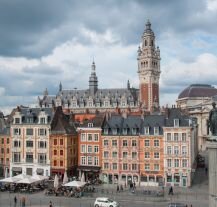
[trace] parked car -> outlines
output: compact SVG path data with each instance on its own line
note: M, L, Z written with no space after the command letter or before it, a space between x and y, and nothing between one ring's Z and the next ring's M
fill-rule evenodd
M94 207L119 207L119 203L108 198L104 197L100 197L96 198L94 205Z
M169 202L168 207L186 207L186 204L180 203L170 203Z

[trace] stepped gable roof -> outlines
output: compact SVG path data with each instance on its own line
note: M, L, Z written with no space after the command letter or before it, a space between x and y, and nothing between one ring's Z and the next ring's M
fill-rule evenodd
M141 133L144 134L144 129L145 127L149 127L149 133L150 135L154 135L154 127L159 127L159 135L163 135L163 128L165 124L165 116L163 115L145 115L144 118L141 130Z
M174 119L179 119L179 127L188 127L192 121L193 119L189 116L185 114L184 113L181 109L177 108L169 108L171 109L166 109L168 110L167 113L166 123L165 126L168 127L174 127Z
M179 94L178 99L195 97L213 97L211 96L217 95L217 89L210 85L204 84L193 84L191 85L186 88Z
M48 115L48 124L52 121L53 115L53 109L51 108L28 108L18 107L18 109L17 109L20 113L22 116L22 124L38 124L39 122L39 116L41 112L45 112L46 115ZM31 123L27 122L28 118L32 118L33 119Z
M79 127L88 128L88 127L91 128L89 125L91 123L94 125L91 127L96 127L101 128L103 124L105 117L105 115L103 114L97 114L93 117L89 117L89 119L84 119L83 122L79 123Z
M53 119L51 123L51 134L72 134L76 135L77 134L75 126L72 121L70 115L63 114L62 107L58 106L60 107L57 107L55 112L54 115Z

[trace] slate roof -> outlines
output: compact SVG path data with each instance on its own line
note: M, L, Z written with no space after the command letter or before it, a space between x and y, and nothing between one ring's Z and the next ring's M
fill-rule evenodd
M88 128L90 123L94 124L93 125L92 127L97 127L101 128L103 124L105 118L104 114L96 114L96 116L94 117L92 117L88 119L83 120L83 122L81 123L77 123L77 127L81 127Z
M186 88L179 94L178 99L180 99L190 97L211 97L215 95L217 95L217 89L210 85L204 84L193 84L191 85Z
M57 107L56 111L55 111L53 119L51 123L51 134L71 134L75 135L77 134L75 126L71 119L70 115L63 114L62 107Z

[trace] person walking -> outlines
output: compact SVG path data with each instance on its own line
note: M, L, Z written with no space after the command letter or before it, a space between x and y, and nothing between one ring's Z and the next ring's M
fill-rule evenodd
M21 206L24 207L26 206L26 201L25 197L22 197L21 202Z
M14 207L18 206L17 205L17 199L15 195L14 200Z
M53 205L51 201L49 203L49 207L53 207Z
M117 192L119 192L119 185L117 185Z
M169 195L173 195L173 187L171 186L169 190L168 196Z

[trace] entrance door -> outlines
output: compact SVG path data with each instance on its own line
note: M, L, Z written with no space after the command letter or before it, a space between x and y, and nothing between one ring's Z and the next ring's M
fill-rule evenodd
M183 187L186 187L187 185L187 177L182 177L182 181Z

